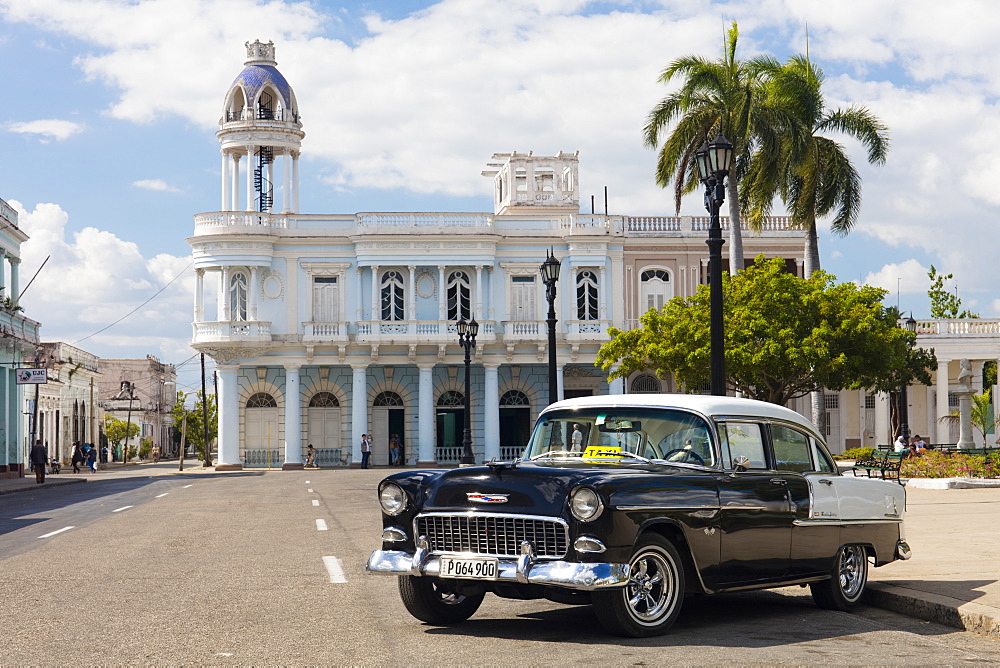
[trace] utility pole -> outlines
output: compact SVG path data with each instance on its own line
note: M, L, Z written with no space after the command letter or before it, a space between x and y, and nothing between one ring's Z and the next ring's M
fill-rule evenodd
M208 437L209 430L208 425L208 407L205 376L205 357L203 352L200 356L201 368L201 380L203 407L203 441L204 467L212 467L212 461L210 455L210 449Z

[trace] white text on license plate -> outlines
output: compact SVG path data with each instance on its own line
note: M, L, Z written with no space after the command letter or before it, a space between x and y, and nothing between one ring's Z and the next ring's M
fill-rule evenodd
M496 580L498 571L498 560L494 558L468 558L440 557L440 577Z

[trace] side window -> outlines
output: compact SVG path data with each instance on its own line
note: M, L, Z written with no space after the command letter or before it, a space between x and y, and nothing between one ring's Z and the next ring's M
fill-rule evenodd
M724 450L728 449L728 457L727 468L733 467L733 461L742 456L749 460L748 469L766 470L767 468L761 425L754 423L727 422L719 424L719 434L723 442Z
M808 436L797 430L783 425L773 424L770 427L771 438L777 470L797 472L804 472L813 470L811 454L812 447Z
M810 438L812 450L816 464L816 470L825 473L835 473L838 469L824 446L814 439Z

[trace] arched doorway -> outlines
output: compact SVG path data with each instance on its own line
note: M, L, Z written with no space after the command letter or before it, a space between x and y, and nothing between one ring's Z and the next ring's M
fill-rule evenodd
M341 409L339 401L336 396L329 392L317 392L310 400L307 413L308 429L308 437L306 443L302 444L304 459L307 446L311 444L317 449L325 451L321 454L329 454L330 450L342 448L340 429L341 421ZM339 456L332 458L338 461L331 461L323 463L339 463Z
M373 399L371 432L372 439L372 465L389 465L389 440L393 434L398 434L400 442L402 461L405 462L405 447L404 443L405 429L405 407L401 397L394 391L383 391Z
M243 455L244 467L280 467L284 460L280 439L278 419L279 411L277 403L273 396L267 393L262 392L252 395L247 401L245 407L244 451Z
M436 410L436 448L435 457L438 462L458 462L462 452L465 414L465 398L463 393L456 391L446 391L438 398Z
M524 393L518 390L510 390L501 395L499 412L500 424L500 458L505 461L519 456L530 438L531 427L530 410L530 401Z

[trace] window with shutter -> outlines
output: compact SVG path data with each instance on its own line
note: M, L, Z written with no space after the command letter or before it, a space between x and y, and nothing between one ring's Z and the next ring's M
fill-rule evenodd
M316 322L339 322L339 287L336 277L315 277L313 281L313 312L312 319Z

